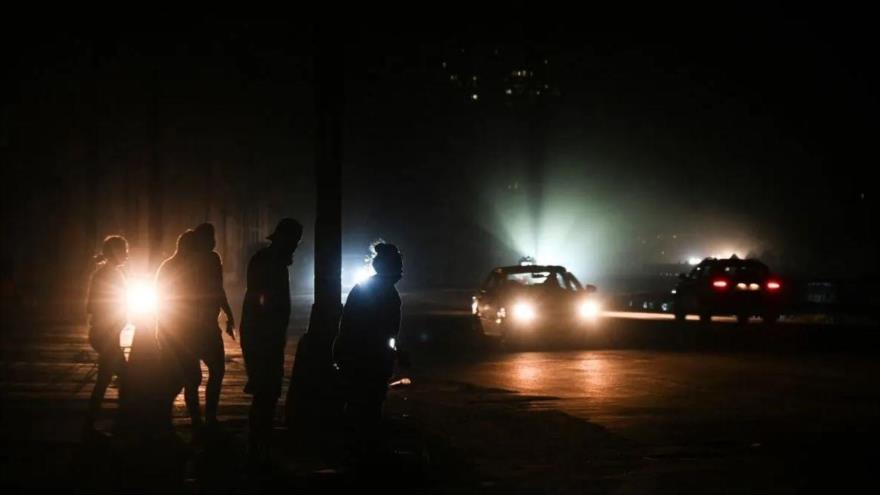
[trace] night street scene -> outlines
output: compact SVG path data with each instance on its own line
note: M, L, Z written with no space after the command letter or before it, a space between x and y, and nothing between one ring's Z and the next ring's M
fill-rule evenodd
M422 494L862 493L875 490L880 440L880 289L875 138L878 109L875 16L837 3L820 7L729 4L630 6L509 2L497 3L295 7L290 16L134 11L122 17L44 12L1 19L0 150L2 212L0 254L0 492L5 493L409 493Z

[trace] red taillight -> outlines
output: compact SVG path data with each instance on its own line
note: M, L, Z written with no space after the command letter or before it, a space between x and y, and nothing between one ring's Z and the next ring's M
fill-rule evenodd
M718 289L726 289L729 283L725 280L715 280L713 283L713 287L717 288Z
M767 289L771 291L775 291L781 289L781 284L775 281L771 281L767 283Z

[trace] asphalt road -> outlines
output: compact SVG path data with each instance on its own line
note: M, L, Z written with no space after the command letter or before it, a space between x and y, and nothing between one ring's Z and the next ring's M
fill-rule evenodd
M695 321L675 322L662 315L608 314L589 334L574 341L538 340L514 349L477 335L458 294L404 294L405 314L400 342L411 354L413 366L402 373L413 378L415 390L421 382L463 384L482 389L508 391L520 406L536 413L554 411L626 441L640 462L636 472L622 486L624 492L801 492L813 489L837 491L872 480L880 414L879 332L872 326L850 327L796 323L767 326L756 322L742 327L721 318L708 326ZM3 439L8 452L19 452L4 461L4 481L24 473L63 471L79 439L79 428L94 378L94 365L82 325L53 326L31 335L10 335L0 344L3 354L0 387L3 398ZM228 363L219 416L231 429L243 428L250 398L241 393L245 377L238 344L226 338ZM288 351L288 376L297 336L305 329L308 304L297 300ZM175 405L176 422L186 432L185 408L180 396ZM107 409L115 408L116 389L109 391Z
M835 491L871 480L875 467L874 447L880 437L880 360L876 359L880 332L873 325L853 327L815 324L795 319L769 326L756 321L741 327L731 318L716 318L708 326L697 321L675 322L670 315L639 313L606 313L587 336L562 340L537 338L513 348L475 336L464 311L424 306L424 316L411 315L409 340L418 364L412 373L429 380L447 380L484 388L510 391L522 398L531 411L557 410L632 442L645 462L631 487L634 491L753 492L799 492L822 489Z

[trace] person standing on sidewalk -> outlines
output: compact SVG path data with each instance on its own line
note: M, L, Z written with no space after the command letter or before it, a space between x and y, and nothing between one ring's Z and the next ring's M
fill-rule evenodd
M193 230L195 250L192 260L194 312L197 318L190 341L194 360L198 368L198 381L193 385L196 391L201 380L201 371L198 361L204 361L208 369L208 381L206 387L205 414L205 424L210 427L217 427L217 414L223 377L225 373L225 349L221 332L218 326L218 316L221 311L226 315L226 333L234 340L234 317L223 284L223 270L221 258L214 250L216 244L214 227L209 223L203 223ZM197 392L194 397L198 400Z
M291 310L288 267L292 264L293 255L302 237L303 227L297 220L286 218L281 220L268 238L272 243L252 256L247 269L247 287L243 304L240 331L241 345L248 378L244 391L253 396L249 414L249 431L248 444L249 456L256 461L266 461L275 410L281 390L287 329Z
M127 322L126 288L126 280L121 268L128 259L128 243L123 236L109 236L103 241L101 254L96 257L99 264L90 281L86 309L89 319L89 342L98 355L96 384L91 394L86 422L84 426L87 432L95 432L95 422L108 387L115 375L120 377L124 374L125 358L120 342L120 335Z
M161 307L158 319L158 338L171 380L170 397L171 403L183 388L185 401L194 431L200 430L203 424L199 405L198 388L202 375L199 361L193 350L193 337L196 333L198 314L196 310L194 260L197 251L194 231L188 229L178 237L175 253L161 264L156 275L156 285Z
M376 274L353 288L345 303L339 331L333 347L333 359L340 371L345 399L345 416L350 430L354 435L355 447L367 453L375 447L378 441L377 434L390 379L393 373L397 350L396 345L401 319L401 300L395 285L402 277L402 259L398 248L392 244L379 243L374 248L376 254L372 262Z

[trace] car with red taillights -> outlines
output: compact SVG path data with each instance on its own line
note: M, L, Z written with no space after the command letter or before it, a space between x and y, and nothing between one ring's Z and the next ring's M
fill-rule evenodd
M679 275L679 282L673 292L673 312L677 320L684 320L689 313L699 315L701 321L709 321L712 316L735 316L740 323L746 323L752 316L757 316L767 323L775 323L779 317L783 302L783 285L781 280L771 272L768 266L755 259L743 259L733 256L727 259L707 258L695 266L689 273Z

